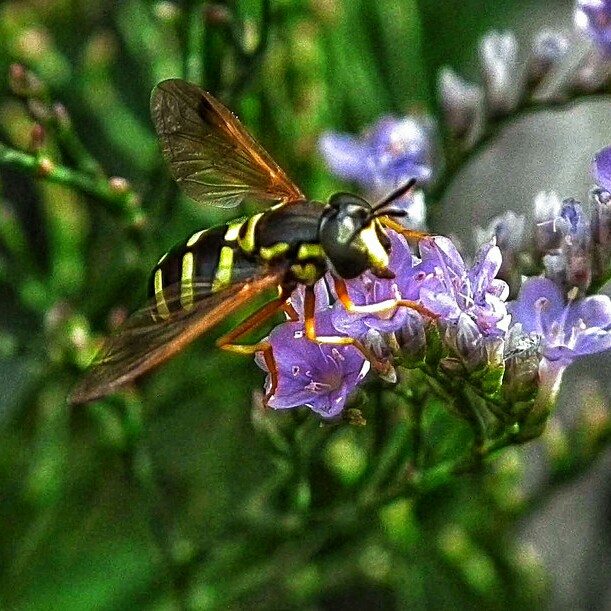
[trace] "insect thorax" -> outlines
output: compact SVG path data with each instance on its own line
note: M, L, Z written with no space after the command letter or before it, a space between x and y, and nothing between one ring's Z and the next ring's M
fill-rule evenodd
M287 266L287 282L296 282L311 285L323 276L328 268L327 257L319 242L319 222L323 207L319 201L304 201L271 209L261 216L257 223L256 234L256 244L259 257L264 261L270 263L284 262Z

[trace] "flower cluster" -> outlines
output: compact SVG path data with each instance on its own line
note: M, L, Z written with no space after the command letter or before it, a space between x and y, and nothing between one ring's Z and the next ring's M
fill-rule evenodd
M529 397L531 411L538 397L545 397L544 414L549 413L561 374L576 358L611 348L611 300L605 295L588 295L593 279L608 279L611 242L611 196L608 191L611 170L611 148L597 154L592 172L599 185L593 190L591 218L587 217L579 203L571 199L562 202L555 196L539 196L530 241L526 239L526 220L510 213L490 225L492 235L468 265L451 239L436 235L421 239L414 252L403 236L390 230L390 265L394 278L379 278L370 272L345 282L349 298L357 307L385 303L392 304L380 311L349 311L338 297L332 272L316 284L315 328L319 336L353 339L355 343L318 344L305 338L302 287L293 294L292 304L300 319L279 324L269 336L276 367L277 386L272 390L272 375L267 378L268 405L280 409L306 405L326 419L340 415L351 392L362 383L372 364L393 371L395 366L418 367L445 385L469 385L481 396L503 406L507 413L515 413L514 405ZM513 262L524 259L524 247L533 263L535 249L542 274L523 279L516 298L510 299L510 284L500 277L505 259ZM269 368L260 355L256 360L263 369Z
M442 237L426 238L420 242L420 257L413 255L405 238L394 232L390 232L392 247L389 267L396 274L393 279L378 278L369 271L356 279L346 281L349 296L356 306L365 306L392 300L406 300L422 306L422 312L410 307L391 307L381 314L348 312L340 300L334 298L333 279L330 274L317 284L317 311L315 315L316 330L319 335L351 337L367 347L377 359L391 363L399 356L408 357L423 356L425 351L427 326L435 324L454 347L452 356L469 365L487 366L487 360L480 357L488 341L504 334L508 327L509 318L506 307L507 286L503 281L495 279L501 261L500 250L492 242L484 246L471 267L467 267L451 241ZM334 417L342 411L348 394L359 384L369 369L369 365L361 352L353 345L317 344L306 339L303 320L286 322L274 329L269 337L278 373L278 387L269 401L270 407L287 408L306 404L324 417ZM294 309L303 317L301 289L293 297ZM266 369L264 359L257 359L260 365Z
M301 290L291 297L299 319L283 323L269 335L276 371L267 378L268 404L276 409L307 405L326 419L340 415L351 392L360 385L373 367L387 380L397 380L396 367L418 368L452 396L468 388L503 422L519 424L521 440L539 435L552 408L563 372L578 357L611 349L611 299L596 293L611 277L611 146L595 156L592 174L596 185L590 192L587 207L571 197L563 200L553 192L536 195L531 215L519 215L509 210L476 233L477 244L483 244L471 262L467 263L454 242L443 236L424 237L412 248L402 235L389 230L392 279L376 277L371 271L343 283L354 308L347 308L331 272L315 286L318 308L314 319L317 335L335 338L335 343L317 344L306 339ZM486 34L480 45L483 84L468 83L447 67L439 76L439 94L446 130L464 152L470 150L485 136L488 122L517 111L526 102L544 104L603 89L607 82L611 35L611 2L607 0L577 0L574 24L594 42L582 52L571 35L547 30L536 35L523 62L516 37L510 32ZM434 124L423 116L384 117L359 136L329 131L320 138L320 149L330 171L342 179L358 184L370 201L378 200L412 177L421 189L431 185L439 175ZM407 213L406 222L410 229L426 229L426 208L422 189L398 202ZM267 371L268 365L261 356L257 363Z

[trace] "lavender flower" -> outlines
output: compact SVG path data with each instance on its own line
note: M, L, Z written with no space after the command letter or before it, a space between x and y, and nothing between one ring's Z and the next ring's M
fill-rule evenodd
M545 359L564 367L580 356L603 351L611 348L611 301L608 296L598 295L575 299L576 292L572 291L567 298L558 286L548 278L530 278L523 284L518 300L507 305L514 324L519 322L526 333L535 333L541 337L541 351Z
M580 204L572 199L566 199L563 203L560 215L554 220L553 227L555 232L560 236L559 247L545 255L543 259L547 277L553 280L567 291L575 286L583 295L589 286L592 278L591 231L589 220L585 215Z
M368 272L356 279L346 281L349 296L355 305L360 306L380 303L387 300L400 299L414 301L418 299L421 284L424 279L424 274L416 268L420 260L412 255L405 238L396 233L391 231L389 235L391 242L391 249L389 267L396 276L392 279L382 279ZM370 328L380 332L393 332L399 330L405 322L408 314L407 308L402 307L389 312L389 316L381 316L373 314L348 313L343 307L338 307L333 310L332 319L333 326L339 331L360 339L368 333Z
M581 30L585 31L594 41L604 54L611 54L611 0L578 0L576 6L574 18L576 26Z
M485 112L485 94L482 87L464 80L450 68L444 67L440 72L438 80L438 91L446 123L453 134L460 138L478 130L481 126Z
M548 277L526 279L516 301L507 304L509 285L498 277L503 261L499 240L510 265L519 268L525 220L509 212L489 226L496 236L479 250L472 265L468 267L451 240L440 236L425 238L419 242L419 257L415 256L403 236L389 230L391 244L389 266L395 277L382 279L369 272L344 282L351 301L358 306L390 304L376 312L349 312L334 292L336 283L330 274L315 285L316 301L315 324L318 335L351 337L361 346L321 344L306 339L303 321L289 321L272 330L269 340L275 360L277 384L267 403L276 410L306 405L326 419L340 415L351 392L361 383L372 364L391 382L397 357L405 367L422 367L428 375L465 380L481 397L494 397L520 425L520 440L539 435L554 404L563 371L577 357L611 348L611 299L599 295L578 299L588 286L593 267L592 256L598 241L595 221L607 218L603 211L590 222L578 202L551 194L538 197L536 211L539 255L546 265ZM417 308L393 307L395 301L407 300L437 315L430 326ZM303 319L303 286L293 293L291 303L298 316ZM605 155L598 155L595 167L605 171ZM596 188L601 206L605 205L606 192ZM261 355L256 356L259 367L269 370ZM272 392L271 374L266 381L267 394Z
M274 394L268 399L268 405L276 410L306 405L324 418L333 418L343 410L348 396L363 379L369 370L370 364L356 348L351 346L320 344L306 339L303 322L286 322L272 329L269 338L277 369L278 384ZM317 332L323 335L339 335L330 322L331 310L327 308L316 313L315 320ZM261 368L269 371L260 353L256 355L256 362ZM271 391L271 376L267 375L266 392Z
M531 56L528 69L528 78L533 83L539 83L549 72L566 54L569 48L569 40L564 34L549 30L543 30L536 34L532 45Z
M334 132L327 132L320 138L320 150L330 170L339 177L357 182L366 190L376 193L386 193L401 183L412 177L423 183L429 181L432 175L433 139L433 124L426 118L405 117L400 119L387 115L381 119L360 138L346 134Z
M475 228L475 238L477 243L482 243L493 237L502 255L502 263L496 277L505 281L509 286L512 294L517 294L521 282L520 263L521 252L524 246L526 231L526 216L518 215L510 210L492 220L486 228Z
M513 329L521 327L518 332L529 333L531 338L540 337L538 349L542 356L538 366L538 389L532 405L524 410L521 420L519 438L523 441L537 437L542 433L546 422L554 406L564 371L578 357L603 351L611 348L611 300L606 296L598 295L577 299L577 290L573 289L566 297L558 286L550 278L529 278L523 285L518 300L508 305L514 324ZM519 397L510 395L509 399L513 402ZM509 385L506 392L512 389Z
M483 246L477 254L473 266L468 271L461 256L449 239L442 237L421 240L420 251L422 258L420 269L425 275L420 292L420 300L423 306L440 316L442 320L453 323L457 322L462 313L467 314L476 324L482 334L501 336L507 331L510 321L505 304L509 289L505 282L495 278L502 262L500 250L493 241Z
M611 146L609 146L604 148L595 155L592 171L595 180L599 187L607 192L611 192Z

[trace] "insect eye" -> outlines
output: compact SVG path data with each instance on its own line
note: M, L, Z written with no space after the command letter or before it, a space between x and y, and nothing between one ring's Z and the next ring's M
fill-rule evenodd
M364 224L368 221L370 216L368 212L364 208L360 208L355 211L355 218L363 224Z
M334 194L329 200L328 205L335 210L338 211L342 205L341 198L337 196L339 194Z

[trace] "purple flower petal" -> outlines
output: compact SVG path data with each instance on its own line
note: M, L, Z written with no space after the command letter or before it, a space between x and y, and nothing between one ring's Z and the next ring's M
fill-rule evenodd
M546 322L545 326L549 326L547 321L560 320L564 307L564 299L560 288L552 281L546 278L530 278L522 285L518 299L506 305L512 317L512 324L521 323L525 332L543 334L542 319Z
M323 278L314 284L315 306L315 311L321 311L330 307L330 297L325 279ZM300 321L304 319L304 311L305 285L299 285L293 292L290 299L291 304L299 316Z
M479 252L472 268L468 271L460 254L449 238L437 237L433 239L425 239L420 242L420 251L422 258L422 272L426 275L421 284L420 299L424 306L448 322L455 323L462 312L468 314L484 335L503 335L508 328L509 320L504 302L509 292L506 283L495 278L502 262L500 250L492 243L486 244Z
M409 117L399 119L392 117L383 117L360 138L335 132L328 132L321 137L319 146L330 170L342 178L356 181L368 190L380 193L389 191L410 178L415 178L421 183L430 181L432 174L433 140L434 125L429 119Z
M355 305L360 306L374 305L389 300L397 299L414 300L418 298L420 285L419 280L419 274L413 269L417 259L411 255L410 249L405 238L392 231L388 231L391 242L391 249L389 261L389 268L396 274L394 279L385 279L379 278L370 272L366 272L357 278L345 281L349 296ZM339 302L333 310L332 318L333 324L337 330L360 339L371 329L383 332L394 332L403 326L407 315L406 308L402 307L383 313L368 314L360 313L348 313Z
M586 32L595 42L604 53L611 53L611 0L578 0L575 11L575 23L578 28Z
M369 369L369 364L358 350L352 346L321 344L308 340L305 336L303 322L286 322L274 328L269 337L278 373L278 383L275 393L269 400L269 406L276 409L283 409L306 405L322 416L330 418L336 416L343 410L347 397L362 380ZM330 322L330 309L317 313L315 321L317 333L324 335L337 335ZM257 355L256 362L263 370L268 370L261 356ZM268 392L271 382L269 375L266 384Z
M413 177L422 182L428 181L431 177L431 147L432 129L430 125L426 125L411 117L399 119L392 117L382 117L365 137L370 147L369 162L372 173L377 180L391 188L408 178Z
M367 150L365 145L355 137L350 135L334 132L327 132L321 136L319 143L319 147L329 169L335 174L341 178L361 182L364 177L368 181L372 180L367 162Z
M611 146L609 146L604 148L595 155L593 166L593 175L595 180L599 187L611 193Z
M586 355L604 351L611 349L611 332L595 328L593 329L587 329L578 335L575 340L575 344L573 349L577 355Z
M547 278L531 278L524 283L517 301L507 305L513 317L513 324L521 323L525 331L535 332L542 337L542 352L546 359L568 364L579 356L607 350L611 347L611 300L606 296L601 295L586 297L579 300L567 300L559 287Z
M500 249L490 241L482 247L477 254L473 265L468 273L468 277L471 284L471 289L474 295L481 296L485 293L493 282L502 264L502 257ZM499 290L501 286L498 282L493 291L503 293L503 290Z
M607 295L594 295L585 298L575 303L571 310L571 314L567 319L567 323L573 325L582 320L587 327L597 327L605 330L611 328L611 302Z

